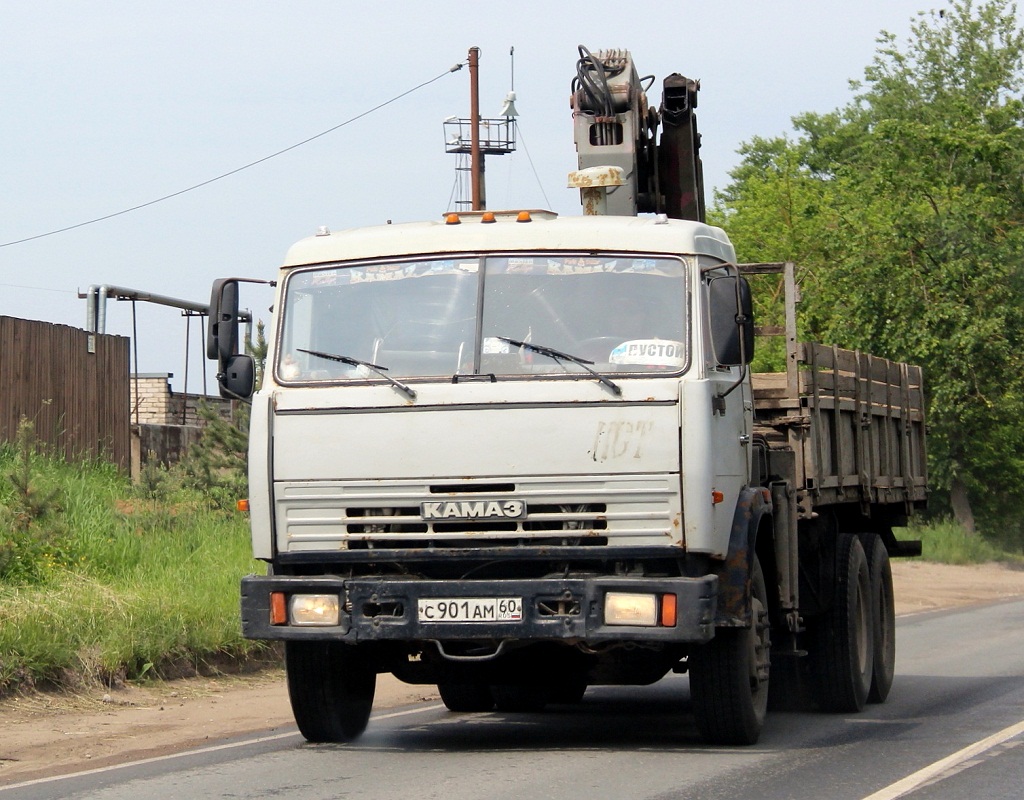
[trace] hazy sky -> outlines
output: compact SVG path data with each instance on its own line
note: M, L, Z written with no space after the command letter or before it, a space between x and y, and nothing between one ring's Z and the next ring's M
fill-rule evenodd
M723 186L739 160L735 149L750 137L783 134L799 112L832 110L850 100L849 80L861 78L884 28L904 42L916 13L945 5L944 0L716 0L465 3L292 0L136 2L0 1L0 246L154 200L247 164L344 122L464 61L471 45L481 47L481 112L496 117L512 80L509 48L515 47L514 80L520 124L520 150L487 162L488 207L550 207L562 214L577 214L578 194L566 188L566 174L576 166L568 101L579 43L591 49L629 48L641 74L657 76L651 102L659 102L661 79L674 71L701 80L698 114L708 186ZM332 229L437 217L447 208L455 179L455 156L444 153L443 119L469 115L469 74L465 68L322 138L213 184L122 216L33 241L0 247L0 314L85 327L86 305L77 292L106 283L205 303L213 278L229 275L271 278L289 245L325 224ZM175 389L184 388L186 322L177 310L141 303L137 307L139 371L175 373ZM132 304L110 302L107 311L107 332L132 335ZM201 390L200 327L192 321L188 390ZM269 322L269 293L242 294L256 316Z

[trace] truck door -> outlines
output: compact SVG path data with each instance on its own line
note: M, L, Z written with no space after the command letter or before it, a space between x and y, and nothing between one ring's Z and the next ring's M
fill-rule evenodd
M752 398L747 365L752 357L753 343L749 290L745 280L734 272L716 269L706 275L704 298L707 302L705 338L705 368L711 396L710 436L715 539L717 543L727 542L735 508L741 491L750 482L750 438L752 422Z

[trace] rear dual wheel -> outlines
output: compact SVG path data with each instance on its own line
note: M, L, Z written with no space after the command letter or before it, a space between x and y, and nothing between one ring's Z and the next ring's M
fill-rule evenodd
M814 624L809 643L809 667L817 701L822 710L843 713L861 712L871 690L875 658L874 602L868 562L860 540L855 534L839 534L836 545L835 589L831 608Z
M873 676L867 699L868 703L884 703L889 693L894 679L895 655L895 619L892 571L888 552L880 536L874 533L860 534L861 543L865 552L870 580L870 587L872 602L873 652Z
M522 713L543 711L549 701L550 693L547 688L535 685L507 685L500 684L491 686L491 691L498 711Z
M495 706L495 700L488 684L475 683L442 682L437 685L439 693L444 704L448 710L456 712L485 712L493 710Z
M451 712L486 712L496 709L503 712L535 712L543 710L548 704L567 705L580 703L588 687L583 673L570 670L560 670L557 675L545 678L539 682L518 684L489 684L477 681L443 681L438 683L438 690L444 704Z
M551 689L549 695L549 700L552 704L561 705L574 705L581 702L588 688L586 681L582 678L574 678L570 677L557 682Z
M495 685L490 688L498 710L504 712L540 712L549 704L568 705L580 703L587 689L587 683L582 678L572 677L565 677L543 684L513 685Z

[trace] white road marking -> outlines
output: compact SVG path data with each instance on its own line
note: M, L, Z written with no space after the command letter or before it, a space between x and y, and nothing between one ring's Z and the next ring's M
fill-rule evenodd
M173 760L180 758L234 749L250 745L276 741L301 736L297 731L268 736L262 736L224 744L189 750L87 770L55 776L41 778L8 785L0 787L0 793L10 790L120 770L132 767ZM442 703L427 706L372 716L370 721L389 719L441 709L445 707Z
M960 764L1024 733L1024 721L1021 721L929 765L906 777L862 799L863 800L895 800L913 791L928 781Z

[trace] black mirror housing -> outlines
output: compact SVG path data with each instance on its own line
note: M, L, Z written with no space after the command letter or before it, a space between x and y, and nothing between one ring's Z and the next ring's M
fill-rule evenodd
M255 363L252 356L235 354L229 357L226 361L222 371L217 375L220 394L224 399L249 399L255 391Z
M239 329L238 324L239 299L238 280L230 278L216 280L213 285L209 309L207 348L207 357L212 360L216 360L222 368L227 364L228 360L238 352Z
M747 279L736 275L724 275L710 279L708 287L709 293L712 343L716 360L722 366L739 366L749 364L753 357L755 340L751 290Z

